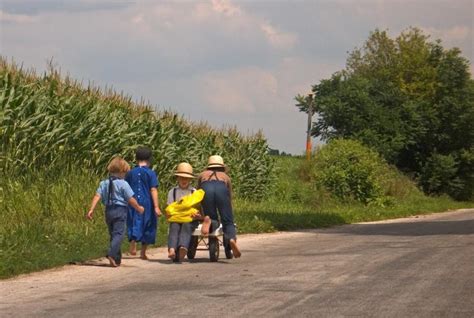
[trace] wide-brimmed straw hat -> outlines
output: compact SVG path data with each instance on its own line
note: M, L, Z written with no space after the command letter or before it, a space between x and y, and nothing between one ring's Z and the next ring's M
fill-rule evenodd
M174 174L176 176L178 176L186 178L195 178L195 176L193 174L193 170L192 166L189 163L183 162L179 164L178 164L177 168Z
M221 156L217 155L212 155L214 156L210 156L208 160L208 164L207 168L225 167L223 158Z

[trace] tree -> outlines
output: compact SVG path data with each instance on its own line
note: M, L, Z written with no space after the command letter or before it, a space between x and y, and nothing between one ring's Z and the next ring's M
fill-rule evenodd
M307 113L310 109L313 114L315 111L314 103L312 97L312 96L299 94L295 97L295 101L297 102L295 106L302 112ZM311 95L315 94L311 93Z
M313 136L321 136L324 141L339 137L356 139L378 151L390 162L397 165L400 169L415 175L426 193L447 193L458 199L473 199L474 180L474 83L469 72L469 61L463 57L459 48L445 49L439 40L431 42L428 36L416 28L410 28L394 39L390 38L386 31L374 30L362 48L356 49L349 54L345 69L333 74L331 78L323 80L312 88L316 93L318 120L313 131Z

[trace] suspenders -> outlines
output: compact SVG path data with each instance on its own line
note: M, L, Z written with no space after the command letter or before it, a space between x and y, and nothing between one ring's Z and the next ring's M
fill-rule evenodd
M173 190L173 201L176 201L176 196L178 188L179 187L174 187ZM196 188L192 188L191 190L191 194L194 193L195 189Z
M217 181L221 181L217 176L217 172L215 169L210 176L208 180L212 180L210 179L214 176Z
M113 205L113 196L114 192L113 181L118 179L118 178L114 176L110 176L109 179L108 192L107 201L106 205L109 206Z

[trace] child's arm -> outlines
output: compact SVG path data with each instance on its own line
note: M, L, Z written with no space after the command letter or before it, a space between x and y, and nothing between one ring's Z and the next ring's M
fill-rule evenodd
M144 207L138 204L137 200L133 197L132 197L128 200L128 204L134 208L135 210L141 214L143 214L144 210Z
M163 214L162 213L159 207L158 195L158 191L157 188L153 187L150 191L151 194L154 207L154 210L157 217L159 217Z
M100 201L101 197L98 193L96 193L92 200L91 205L91 207L86 216L89 220L92 220L94 211L97 204Z
M192 219L195 220L201 221L205 218L204 217L202 213L202 211L198 211L196 214L192 215Z

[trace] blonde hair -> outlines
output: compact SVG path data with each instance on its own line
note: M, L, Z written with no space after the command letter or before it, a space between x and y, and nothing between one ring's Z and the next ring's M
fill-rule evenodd
M114 157L109 163L107 167L108 172L111 174L123 173L127 173L130 169L130 167L127 161L120 157Z

